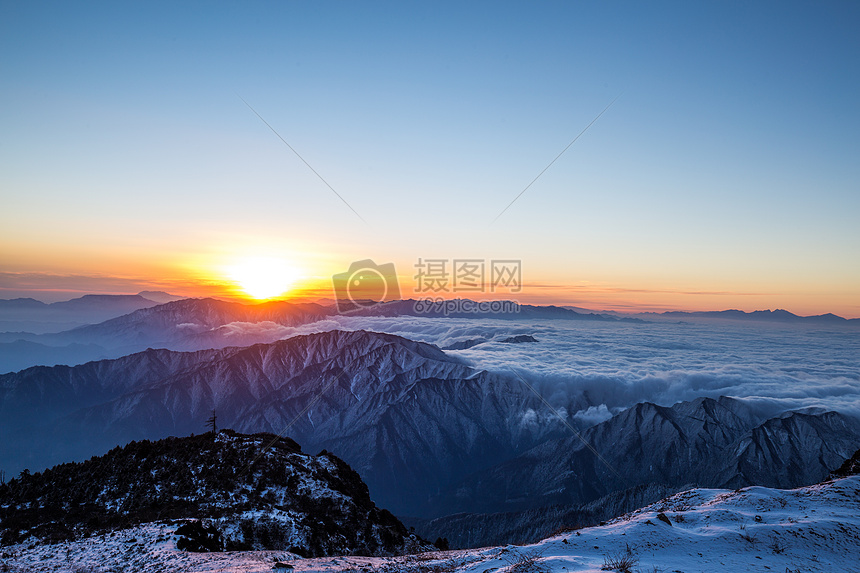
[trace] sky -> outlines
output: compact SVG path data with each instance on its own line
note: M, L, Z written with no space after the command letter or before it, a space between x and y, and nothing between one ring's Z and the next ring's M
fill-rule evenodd
M417 293L419 262L460 259L521 261L522 287L518 292L470 293L473 298L500 296L531 302L620 310L695 310L784 308L799 313L860 317L860 37L860 6L852 2L468 2L222 2L0 2L0 298L23 296L56 301L88 292L121 293L158 289L190 296L242 296L236 272L257 259L294 281L286 296L332 296L331 276L362 260L394 264L403 298L455 292Z

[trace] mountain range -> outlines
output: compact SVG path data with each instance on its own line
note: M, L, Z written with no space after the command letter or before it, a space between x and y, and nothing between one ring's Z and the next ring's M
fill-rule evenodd
M140 308L117 317L115 313L107 320L55 332L0 332L0 372L11 372L35 365L77 364L104 358L115 358L150 348L166 348L174 350L199 350L273 342L284 337L284 329L318 321L339 314L335 305L273 301L256 304L245 304L214 299L182 299L159 305L138 295L116 299L106 295L91 302L110 301L104 312L123 304L138 304ZM527 319L531 318L598 321L615 321L619 319L595 314L580 314L563 308L519 305L520 313L497 314L488 312L462 314L469 318ZM415 312L415 300L384 303L346 314L350 316L423 316L434 318L449 316L442 312ZM62 304L45 305L31 298L0 302L21 309ZM83 306L83 298L68 302ZM0 317L4 311L0 305Z
M860 419L832 412L787 412L772 418L762 419L743 401L722 397L718 399L702 398L665 407L646 402L638 404L581 433L547 441L516 457L474 474L453 485L433 503L445 513L467 512L484 513L514 512L548 506L581 507L600 498L647 484L678 489L692 484L704 487L736 488L753 484L782 488L789 488L822 481L860 446ZM506 521L503 515L497 523Z
M336 304L302 303L274 301L257 304L246 304L210 299L179 299L166 293L145 292L138 295L92 295L49 305L33 299L0 300L0 372L13 372L33 365L80 364L93 360L119 357L150 348L166 348L174 350L197 350L273 342L284 337L288 329L338 315ZM397 300L359 309L345 315L389 317L416 316L432 318L490 319L528 321L550 320L639 323L651 320L680 319L726 319L764 323L852 326L860 323L860 319L847 320L831 314L809 317L801 317L783 310L746 313L741 311L644 313L636 316L594 312L576 307L520 305L502 312L452 312L443 306L435 306L413 300ZM482 339L455 344L449 349L466 349ZM169 302L160 304L142 295Z
M46 303L30 298L0 299L0 331L23 331L33 333L47 333L70 329L78 326L105 321L140 309L152 307L164 302L164 297L158 295L167 293L152 293L158 300L146 298L143 293L136 295L87 295L66 301Z
M214 408L223 425L244 432L286 432L312 449L325 448L339 453L366 478L377 501L402 513L418 511L432 494L457 478L524 451L550 437L561 436L561 422L540 427L523 423L523 408L538 408L539 400L517 381L475 370L434 346L391 335L359 331L331 331L267 344L192 352L149 350L120 358L74 366L36 367L0 376L0 431L10 438L0 443L0 457L11 472L26 466L37 468L98 453L126 440L159 438L199 431Z
M331 315L331 310L315 304L301 304L278 301L252 305L210 299L184 299L158 305L154 303L135 311L100 322L54 333L38 334L18 332L0 333L0 371L15 371L22 365L52 365L60 363L77 364L102 358L115 358L150 348L168 348L176 350L198 350L276 341L283 336L282 326L295 326L316 321Z
M764 420L740 399L697 399L667 407L643 402L574 436L564 421L549 415L538 425L527 414L546 410L544 403L520 380L475 369L434 346L388 334L359 331L332 331L246 347L183 352L152 349L120 358L74 366L38 367L0 376L0 431L9 438L0 443L0 458L10 473L26 466L36 469L61 461L84 458L129 440L154 439L200 431L214 409L222 425L245 433L266 432L289 435L312 450L325 449L341 457L365 478L374 500L398 514L429 518L456 512L516 512L552 505L576 506L640 485L734 487L755 483L791 488L820 480L854 452L860 442L860 425L855 418L833 412L799 410ZM562 409L572 413L591 405L572 396Z
M831 313L809 316L800 316L783 309L769 310L758 310L749 312L733 309L728 310L690 312L686 311L667 311L659 313L647 312L637 315L647 319L656 317L677 318L681 319L690 318L721 319L763 322L795 323L829 325L860 325L860 318L848 319Z

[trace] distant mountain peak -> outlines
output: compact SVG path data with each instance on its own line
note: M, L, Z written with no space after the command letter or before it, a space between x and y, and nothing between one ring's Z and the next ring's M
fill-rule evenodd
M141 291L137 295L161 304L183 299L188 297L174 295L163 291Z
M766 310L757 310L750 312L734 309L717 311L668 311L660 313L651 312L641 313L645 315L675 317L704 318L717 318L739 320L768 321L791 323L845 324L847 323L856 324L860 323L860 319L853 319L849 320L832 313L808 316L800 316L784 309Z
M18 297L20 298L6 299L0 299L0 308L20 307L21 308L40 308L48 305L44 302L28 297Z

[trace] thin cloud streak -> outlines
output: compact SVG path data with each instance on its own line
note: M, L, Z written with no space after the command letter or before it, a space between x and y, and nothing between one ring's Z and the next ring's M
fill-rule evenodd
M304 158L298 151L283 138L244 98L242 98L238 93L236 94L255 115L278 137L324 184L364 223L368 224L366 220L347 202L345 198L332 187Z
M623 94L617 96L587 125L583 129L539 174L498 214L492 221L491 225L497 221L549 168L589 129Z

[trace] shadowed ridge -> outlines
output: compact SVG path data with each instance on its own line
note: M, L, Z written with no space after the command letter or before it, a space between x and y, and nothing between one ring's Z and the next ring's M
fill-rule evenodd
M224 429L215 436L211 433L188 437L134 442L84 462L63 464L36 474L25 473L0 487L0 536L5 545L33 537L50 541L70 539L156 521L209 518L215 530L207 550L280 549L306 556L345 554L390 555L414 549L420 544L391 513L376 507L361 477L339 458L324 451L316 456L305 454L294 440L266 434L245 435Z

